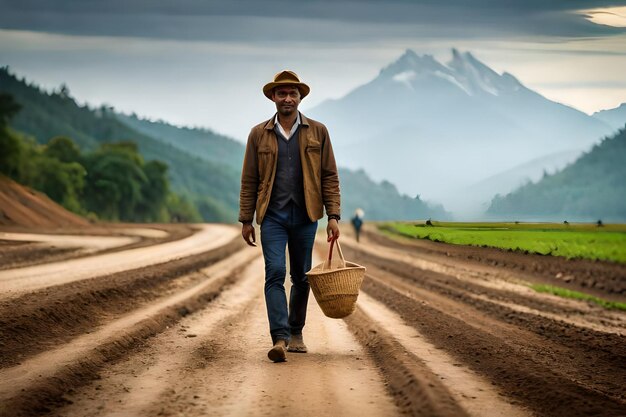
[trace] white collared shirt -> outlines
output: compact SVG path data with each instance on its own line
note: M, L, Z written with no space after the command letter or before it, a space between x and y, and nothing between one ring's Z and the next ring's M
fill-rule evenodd
M280 132L284 137L288 141L292 136L300 124L301 124L300 114L298 111L297 116L297 118L290 131L287 135L287 133L279 122L278 118L278 114L275 115L275 119L274 121L275 125L277 125Z

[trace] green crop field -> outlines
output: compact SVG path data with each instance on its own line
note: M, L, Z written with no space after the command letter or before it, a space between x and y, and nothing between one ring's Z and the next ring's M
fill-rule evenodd
M574 299L592 302L605 308L626 311L626 303L605 300L595 296L575 291L560 287L542 284L531 284L530 287L531 288L538 292L553 294L561 297Z
M605 260L626 263L626 224L609 224L599 227L595 224L574 223L570 224L546 223L475 223L433 222L431 227L422 222L392 222L377 225L381 230L408 237L455 244L498 248L545 255L561 256L567 258L581 258L595 260Z

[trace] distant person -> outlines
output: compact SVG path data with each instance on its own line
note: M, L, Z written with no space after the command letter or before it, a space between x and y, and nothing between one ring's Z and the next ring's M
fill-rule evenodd
M340 202L339 178L333 151L327 129L323 124L307 118L297 110L301 100L309 94L310 88L299 80L298 76L290 71L282 71L275 75L274 80L263 87L263 94L275 103L277 111L270 119L253 127L248 138L242 169L239 220L242 224L242 236L248 245L256 246L255 230L252 223L254 216L261 229L261 241L265 265L265 298L273 346L268 353L268 358L274 362L286 361L286 351L307 353L302 334L305 321L310 287L305 273L311 269L312 253L318 220L323 217L324 207L328 216L327 236L329 241L339 238ZM288 306L284 285L286 273L285 247L289 249L291 283L290 301Z
M351 220L351 222L354 228L357 242L359 242L360 236L360 232L363 224L364 212L362 209L358 208L355 210L355 214L354 216Z

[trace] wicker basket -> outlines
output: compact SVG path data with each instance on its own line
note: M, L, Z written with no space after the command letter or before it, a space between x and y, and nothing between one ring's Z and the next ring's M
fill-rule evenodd
M311 269L307 274L308 280L313 293L324 314L328 317L333 318L342 318L347 316L354 312L359 291L361 285L365 274L366 268L355 263L345 261L339 242L333 240L330 245L329 258L325 261ZM332 260L333 245L336 244L340 259Z

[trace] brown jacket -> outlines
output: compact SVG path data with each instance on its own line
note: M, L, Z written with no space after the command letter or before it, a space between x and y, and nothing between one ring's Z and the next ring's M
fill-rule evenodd
M338 173L334 156L327 128L323 124L308 118L301 114L301 123L299 135L299 148L303 174L304 193L307 212L310 219L314 221L323 217L324 206L328 215L340 215L340 191ZM239 221L243 223L251 223L256 210L256 222L261 225L269 203L276 171L278 147L274 130L274 116L272 118L252 128L247 143L242 172L241 183Z

